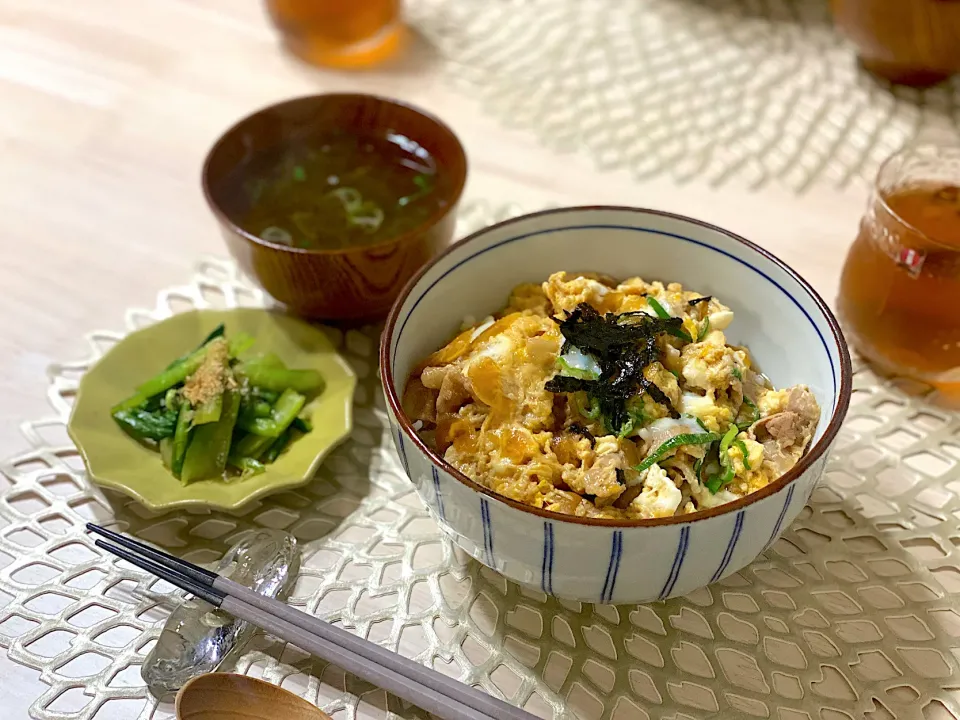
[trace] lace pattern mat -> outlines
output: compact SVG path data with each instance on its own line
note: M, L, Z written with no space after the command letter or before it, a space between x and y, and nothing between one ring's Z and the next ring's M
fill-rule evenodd
M148 697L138 670L177 594L169 585L103 557L83 532L83 522L114 519L129 531L198 563L214 562L241 532L262 526L288 529L304 542L303 570L291 603L547 717L614 720L755 717L782 720L832 720L960 717L960 472L960 419L904 392L903 384L883 380L857 364L853 405L822 482L798 520L767 553L734 577L680 599L644 606L604 606L563 602L514 585L464 556L442 536L403 476L389 436L376 374L376 328L335 338L359 376L354 431L307 486L267 498L240 512L148 512L126 498L91 488L64 430L77 377L123 333L92 332L90 358L51 368L48 393L54 415L22 424L29 450L0 464L0 640L14 661L39 670L47 689L32 705L31 717L50 720L172 717L172 705ZM292 646L260 634L224 669L259 676L300 694L338 718L423 717L420 712ZM229 261L205 261L187 286L161 292L155 309L127 311L125 332L189 308L265 303ZM463 231L516 212L474 203L465 209Z
M960 142L960 77L932 89L889 88L857 68L855 49L833 29L827 0L529 0L493 3L488 0L409 0L407 13L413 25L441 55L447 76L508 126L528 130L553 150L585 152L602 170L625 170L638 179L666 175L680 181L734 182L752 187L776 184L800 192L819 180L843 186L874 174L879 163L910 140L937 137Z

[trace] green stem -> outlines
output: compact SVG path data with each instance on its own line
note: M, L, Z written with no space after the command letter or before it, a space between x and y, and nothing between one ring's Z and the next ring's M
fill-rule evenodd
M193 436L187 450L182 469L181 480L184 484L198 480L212 479L221 477L226 466L234 427L236 423L241 395L236 390L228 390L225 394L221 416L218 421L196 427L192 432Z

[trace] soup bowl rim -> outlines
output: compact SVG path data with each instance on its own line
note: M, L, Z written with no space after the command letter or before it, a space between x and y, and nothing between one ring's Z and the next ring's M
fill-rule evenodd
M201 184L206 202L218 221L236 235L265 249L310 256L331 256L346 255L358 252L371 252L402 244L422 235L438 225L458 206L465 186L468 173L468 160L462 143L454 131L435 115L407 102L371 93L348 93L321 93L300 96L263 106L235 122L220 134L205 156L201 172ZM256 117L268 114L286 106L330 101L339 102L357 100L371 100L387 105L399 107L421 116L453 141L453 146L463 161L463 172L457 176L449 175L453 180L450 190L444 198L445 203L437 208L427 219L410 229L394 235L374 244L341 248L300 248L267 241L246 230L227 213L215 198L210 177L213 158L231 136Z

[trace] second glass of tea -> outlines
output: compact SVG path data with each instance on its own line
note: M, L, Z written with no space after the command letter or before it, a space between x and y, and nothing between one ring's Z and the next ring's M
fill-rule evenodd
M850 249L842 274L838 308L848 336L865 357L884 371L909 376L954 394L960 389L960 148L926 145L906 149L887 160L881 168L859 234Z
M361 68L377 65L390 59L400 50L406 35L400 12L401 0L266 0L267 10L282 35L285 45L296 55L314 65L342 68Z

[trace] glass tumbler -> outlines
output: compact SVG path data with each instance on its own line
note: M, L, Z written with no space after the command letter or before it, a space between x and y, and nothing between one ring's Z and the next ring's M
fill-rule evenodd
M287 48L297 56L314 65L341 68L361 68L377 65L392 58L401 48L405 35L405 29L401 17L401 0L266 0L269 14L280 32Z
M932 384L954 396L960 389L960 147L925 145L905 149L887 160L879 171L858 236L850 248L842 274L838 308L848 336L864 356L885 371L904 375Z

